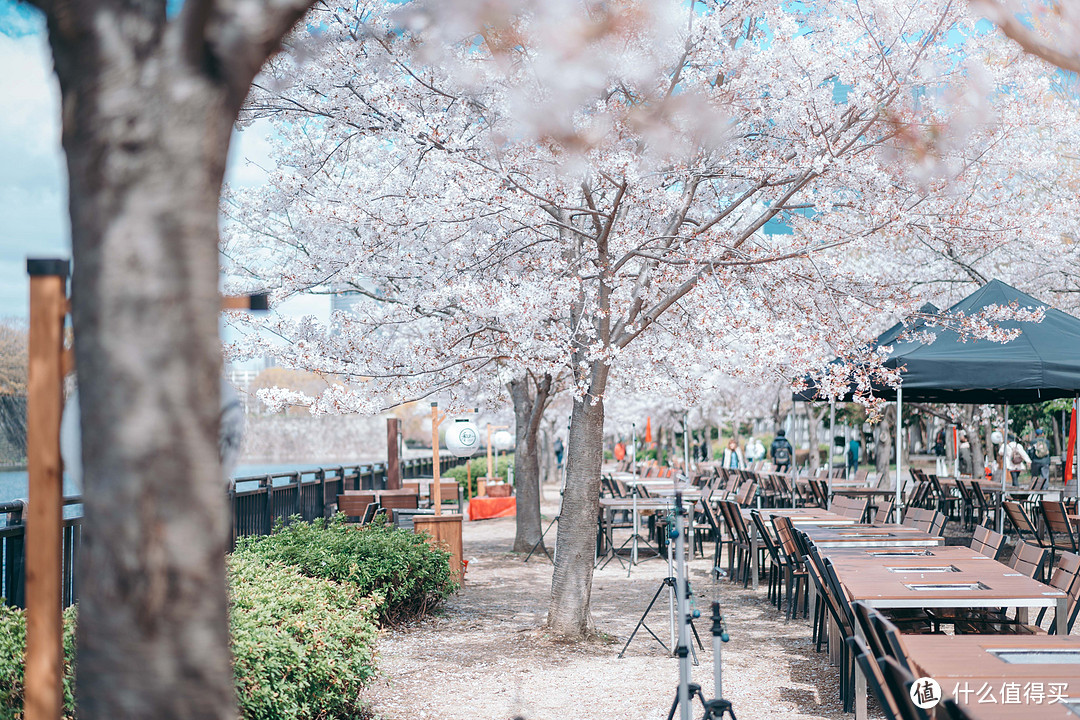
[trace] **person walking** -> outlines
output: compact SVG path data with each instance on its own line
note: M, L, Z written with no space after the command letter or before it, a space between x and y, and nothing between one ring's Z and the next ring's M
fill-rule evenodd
M793 448L790 442L786 437L786 430L780 429L777 434L770 447L770 457L778 472L786 472L790 469L794 453Z
M936 433L933 451L935 456L936 464L935 472L938 477L943 477L947 475L946 450L946 433L944 427Z
M847 453L847 466L849 475L853 475L858 471L861 447L861 441L857 438L853 438L849 441Z
M1002 446L1001 453L1004 463L1004 469L1011 474L1012 484L1017 484L1020 475L1023 470L1031 464L1031 460L1026 451L1013 434L1009 434L1007 443Z
M742 454L735 439L732 438L725 449L722 464L724 468L738 469L745 467L745 462Z
M1037 428L1030 448L1029 455L1031 460L1030 465L1030 471L1033 478L1037 477L1047 480L1049 479L1050 465L1050 446L1042 428Z
M556 457L558 469L561 471L563 465L564 445L561 438L556 438L554 445L554 452Z

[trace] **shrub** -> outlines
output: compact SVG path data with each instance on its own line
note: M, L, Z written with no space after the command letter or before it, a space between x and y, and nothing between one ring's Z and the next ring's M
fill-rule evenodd
M375 674L374 642L377 630L373 622L373 602L352 586L305 577L298 570L249 556L235 556L229 559L231 612L230 619L235 684L242 718L246 720L325 720L370 717L358 699L363 684ZM0 605L0 720L20 720L23 716L23 664L25 645L25 616L21 610ZM64 613L64 720L74 719L73 681L75 606Z
M358 699L363 686L375 673L375 641L377 629L373 621L374 598L366 597L353 586L306 577L296 569L265 561L249 553L233 555L229 560L231 608L230 621L236 690L244 720L353 718L369 715Z
M25 613L20 609L0 604L0 720L20 720L23 716L23 696L24 658L26 638L26 628ZM70 607L63 612L64 675L63 680L63 719L70 720L74 717L74 673L75 625L76 615L74 607Z
M352 584L362 595L376 597L375 611L381 622L395 623L421 616L431 610L457 588L449 568L449 552L429 545L424 536L378 523L362 527L353 527L346 524L340 514L328 523L321 520L306 524L295 518L289 526L277 528L270 536L244 538L238 543L236 555L251 555L297 567L304 575Z
M467 482L467 472L465 463L447 470L442 476L454 480L469 493L475 497L477 486L477 479L487 475L487 461L486 454L469 460L472 483L472 488L466 488ZM494 476L503 482L507 481L509 474L509 468L514 462L514 454L507 454L504 456L496 457L493 462L493 468Z

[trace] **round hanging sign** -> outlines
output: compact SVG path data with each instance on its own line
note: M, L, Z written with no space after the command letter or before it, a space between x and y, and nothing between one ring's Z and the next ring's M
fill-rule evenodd
M445 439L448 450L458 457L472 457L480 445L479 441L480 435L478 428L470 421L463 419L458 419L446 429Z

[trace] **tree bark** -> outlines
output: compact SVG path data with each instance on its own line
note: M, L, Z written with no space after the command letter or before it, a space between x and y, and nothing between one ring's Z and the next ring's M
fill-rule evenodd
M580 639L592 633L594 628L590 607L600 489L604 416L603 394L609 367L598 361L591 370L592 380L589 396L574 401L565 459L566 484L557 538L558 548L552 582L552 594L549 606L548 627L555 634L567 639Z
M895 424L895 404L889 404L884 411L879 425L875 448L875 468L879 476L888 471L890 463L893 459L893 431Z
M235 719L236 711L229 644L224 556L227 544L226 488L218 456L219 379L221 371L218 275L218 203L232 127L254 75L308 6L307 0L188 0L177 17L167 21L165 3L70 0L41 0L61 90L64 150L67 158L74 267L72 292L75 348L80 380L85 519L80 557L77 692L80 718Z
M516 531L513 552L529 552L541 539L540 498L540 467L539 438L542 418L550 397L552 379L549 374L537 381L527 375L513 380L508 385L514 407L516 440L514 466L517 500Z

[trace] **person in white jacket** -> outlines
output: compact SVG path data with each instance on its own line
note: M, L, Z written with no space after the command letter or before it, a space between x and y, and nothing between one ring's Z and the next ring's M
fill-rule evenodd
M1008 442L1002 447L1001 452L1003 456L1004 466L1005 470L1011 474L1012 484L1017 484L1021 472L1030 466L1031 462L1030 457L1022 445L1017 441L1015 436L1011 434L1008 437Z

